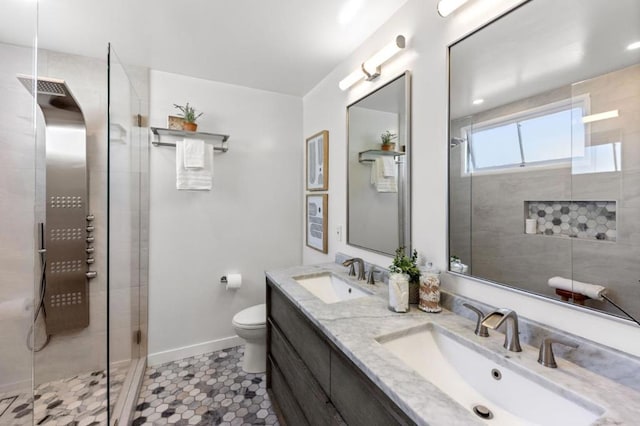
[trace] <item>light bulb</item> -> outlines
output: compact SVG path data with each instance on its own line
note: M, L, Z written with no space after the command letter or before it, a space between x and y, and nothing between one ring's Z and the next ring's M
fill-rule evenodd
M405 37L399 34L394 41L390 43L378 52L371 57L371 58L364 62L364 68L368 74L375 74L378 67L388 60L405 47L406 43Z
M365 77L365 75L362 71L361 69L357 69L342 80L339 83L339 88L344 91L356 83L360 80Z
M440 0L437 6L438 12L442 17L446 17L467 2L469 0Z

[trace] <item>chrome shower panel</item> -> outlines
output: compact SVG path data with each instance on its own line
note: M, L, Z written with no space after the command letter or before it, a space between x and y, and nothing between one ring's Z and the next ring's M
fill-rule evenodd
M46 210L45 232L46 264L45 271L47 284L44 299L47 333L52 334L87 327L89 323L88 271L87 254L94 249L87 244L88 186L86 146L86 128L83 113L63 80L38 78L36 86L30 76L17 76L30 93L37 85L37 101L45 120L46 186Z

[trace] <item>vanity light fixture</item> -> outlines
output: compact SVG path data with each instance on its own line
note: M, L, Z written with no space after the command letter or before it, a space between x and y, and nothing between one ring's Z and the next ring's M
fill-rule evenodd
M484 99L478 98L480 99L477 99L473 100L472 104L475 105L479 105L483 103L484 103Z
M627 50L635 50L640 48L640 41L637 41L632 43L627 46Z
M468 1L469 0L440 0L437 6L437 10L441 17L446 17L452 13Z
M363 62L360 68L354 71L338 83L341 90L346 90L350 87L358 82L362 79L369 81L376 79L381 74L381 65L390 59L399 52L406 47L406 38L402 35L398 35L393 42L390 43L367 60Z
M613 110L601 113L595 114L590 115L582 117L582 122L585 124L593 122L598 121L614 118L617 118L619 115L619 110L615 109L617 110Z

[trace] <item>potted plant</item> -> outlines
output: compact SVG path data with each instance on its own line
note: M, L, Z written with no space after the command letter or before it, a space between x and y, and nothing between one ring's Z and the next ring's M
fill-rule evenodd
M419 291L420 271L417 265L417 259L418 255L417 250L414 249L410 257L406 255L404 247L399 247L395 252L395 256L389 270L393 274L403 274L408 276L409 284L409 303L418 303L419 297Z
M184 120L183 126L183 130L190 131L196 131L197 127L196 120L204 114L202 113L197 114L196 110L192 107L187 102L185 106L174 104L174 107L180 111L180 115Z
M381 134L381 139L382 143L381 147L383 151L391 151L395 150L395 142L397 138L397 134L389 132L388 130Z

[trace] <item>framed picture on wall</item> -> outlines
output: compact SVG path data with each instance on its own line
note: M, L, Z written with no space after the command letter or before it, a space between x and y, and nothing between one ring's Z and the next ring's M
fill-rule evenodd
M323 253L328 253L327 240L328 216L328 194L308 194L306 197L306 245Z
M329 173L328 164L328 158L329 132L324 130L306 139L306 187L307 191L324 191L328 190Z

